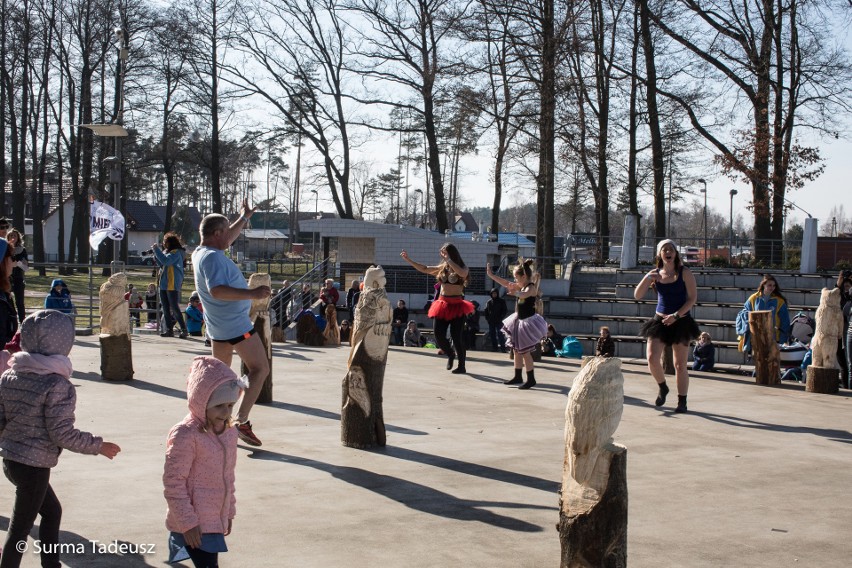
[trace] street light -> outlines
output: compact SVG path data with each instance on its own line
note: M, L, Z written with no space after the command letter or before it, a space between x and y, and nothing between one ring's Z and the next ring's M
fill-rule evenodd
M420 194L420 199L422 203L423 197L423 190L421 189L416 189L413 191L417 194ZM417 204L415 200L415 226L418 226L417 219Z
M703 256L705 266L707 263L708 246L707 227L707 182L703 179L699 179L696 181L703 183L704 187L700 190L704 195L703 223L704 229L704 252Z
M730 208L729 241L729 263L733 266L733 198L739 192L735 189L731 189L729 193L730 195Z
M316 262L316 231L312 231L312 262L315 266ZM315 216L318 220L319 217L318 206L318 192L315 188L310 191L315 195Z

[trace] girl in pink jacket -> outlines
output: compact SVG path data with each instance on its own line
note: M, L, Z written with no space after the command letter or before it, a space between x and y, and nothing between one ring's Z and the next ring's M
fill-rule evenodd
M224 537L230 533L235 510L235 470L238 433L232 426L231 417L233 408L241 393L248 385L221 361L208 356L194 358L187 381L189 415L171 429L167 443L165 469L163 479L168 508L166 526L170 532L169 545L169 562L177 562L190 558L197 568L218 567L218 553L227 551Z

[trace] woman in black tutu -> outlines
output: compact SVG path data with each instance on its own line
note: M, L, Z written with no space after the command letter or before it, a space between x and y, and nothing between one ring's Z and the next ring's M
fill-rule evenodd
M448 357L447 370L452 369L455 358L458 357L458 367L451 373L458 374L466 373L465 365L466 353L463 335L465 316L474 312L475 308L471 302L464 300L464 289L468 282L468 270L455 246L446 242L439 251L443 261L439 266L427 266L416 262L410 259L405 249L399 255L419 272L435 276L440 286L440 295L432 302L427 316L435 319L434 329L436 342L440 348ZM448 327L453 341L452 346L446 336Z
M636 300L641 300L649 289L654 288L658 297L655 316L643 325L640 334L647 339L647 358L649 370L658 384L659 392L654 405L663 406L670 388L667 386L661 358L665 345L672 345L678 392L678 402L675 412L680 413L687 412L687 395L689 380L687 368L689 343L699 336L700 330L689 312L698 297L694 275L683 265L675 244L672 240L666 239L657 244L656 268L645 275L635 289L634 296Z
M502 331L507 337L506 344L514 351L514 378L503 382L508 385L521 384L522 367L526 368L527 380L518 389L528 389L536 385L532 352L547 333L547 324L543 317L536 313L535 305L539 294L537 281L532 271L532 259L520 263L513 271L515 282L510 282L495 275L491 270L490 264L486 264L487 274L497 284L506 288L508 293L517 296L516 311L504 320Z

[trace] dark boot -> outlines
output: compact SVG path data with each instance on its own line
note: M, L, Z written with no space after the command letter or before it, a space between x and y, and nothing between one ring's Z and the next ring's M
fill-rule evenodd
M524 390L529 389L536 385L536 381L534 377L534 370L527 371L527 379L525 383L519 387L519 390Z
M659 407L665 405L666 397L669 392L669 388L664 380L663 382L658 384L659 390L658 396L655 402L655 406Z
M522 368L515 368L513 373L515 373L513 378L504 382L504 384L509 385L519 384L522 383Z
M678 403L676 408L674 412L677 413L687 413L687 395L678 395Z
M448 355L448 360L446 368L447 370L451 370L453 366L455 359L455 351L450 351Z

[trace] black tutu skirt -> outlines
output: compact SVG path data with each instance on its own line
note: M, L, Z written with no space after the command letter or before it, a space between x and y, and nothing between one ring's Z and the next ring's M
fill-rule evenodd
M669 326L662 324L662 316L656 315L647 321L642 327L640 331L640 336L650 339L653 338L658 339L667 345L681 344L687 345L692 341L697 339L700 334L700 330L697 324L690 314L688 314L678 319L675 323Z

